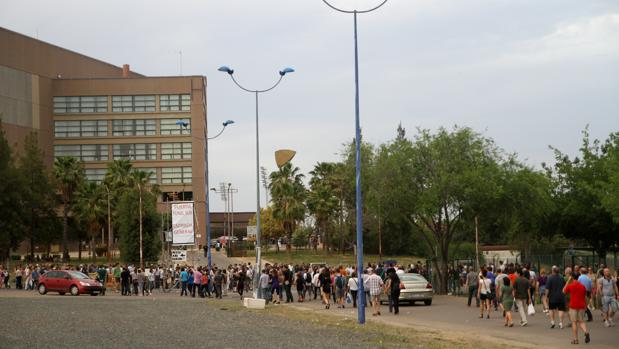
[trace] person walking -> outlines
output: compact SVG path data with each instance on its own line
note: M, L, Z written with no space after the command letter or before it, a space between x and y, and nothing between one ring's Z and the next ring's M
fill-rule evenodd
M609 268L604 268L602 272L603 276L598 281L598 294L600 298L603 318L605 327L615 326L613 319L614 313L618 311L619 292L617 284L617 281L612 278Z
M294 302L291 289L293 281L293 275L292 271L287 267L289 266L284 266L282 273L284 278L283 282L286 295L286 303L289 303Z
M528 324L527 319L527 305L531 303L530 285L529 280L523 276L523 272L520 268L516 271L517 275L514 285L513 294L517 308L521 319L519 324L524 327Z
M130 273L127 267L125 267L120 274L121 294L123 296L129 296L130 294L130 290L129 286L131 281Z
M357 307L358 284L358 281L357 272L355 271L351 273L352 277L348 280L348 286L347 284L348 292L350 292L353 303L353 308Z
M546 271L543 267L540 271L540 274L537 281L538 289L537 287L538 295L538 296L541 301L544 314L548 314L549 310L548 309L548 298L547 300L545 289L546 291L546 285L548 278L547 274L546 276Z
M373 316L380 316L380 300L379 298L381 294L383 289L384 283L380 276L377 275L372 268L368 268L369 275L367 279L364 283L364 286L368 289L370 294L373 311Z
M334 280L336 301L338 305L338 308L345 308L345 304L346 284L346 279L341 273L339 269L336 273L335 279Z
M551 329L555 328L555 319L559 319L559 328L562 329L563 325L564 312L566 311L566 302L565 295L562 290L565 286L565 281L559 274L559 269L557 266L553 266L551 270L551 274L547 279L545 286L545 298L547 299L548 303L549 314L551 322Z
M466 276L466 280L465 287L468 291L468 300L467 304L469 308L471 305L473 295L476 297L476 306L479 307L480 305L480 300L477 296L478 279L478 275L474 272L473 267L469 267Z
M239 294L241 300L243 300L243 295L245 288L246 271L244 265L240 270L237 275L238 276L238 280L236 285L237 289L237 293Z
M401 281L395 269L391 268L387 270L387 282L385 288L385 292L389 294L389 313L393 312L395 316L399 314L399 298L401 291Z
M281 286L279 277L278 273L274 268L271 272L271 278L270 280L272 292L273 304L281 304Z
M271 296L269 290L269 276L266 270L267 269L263 269L261 275L260 274L259 284L260 298L265 299L266 303L270 302Z
M189 278L189 273L185 270L184 266L183 268L181 268L180 276L181 286L181 291L180 296L188 296L187 289L188 282Z
M221 270L217 270L217 272L214 278L214 282L215 292L216 298L221 299L222 299L223 288L224 282L224 278L223 274Z
M480 318L484 318L484 309L488 310L487 311L487 319L491 318L490 317L491 305L492 292L491 290L492 280L486 276L488 276L488 272L486 269L482 269L482 273L479 277L477 293L477 298L481 300L480 313Z
M564 286L563 291L566 295L570 295L569 310L569 316L572 323L572 336L573 334L572 344L579 344L578 337L578 327L581 328L585 335L585 343L590 343L590 335L586 325L583 320L583 316L586 308L586 288L581 282L570 282L578 278L578 274L574 273L568 277L568 283Z
M500 303L503 309L505 322L503 326L513 327L513 322L512 311L514 298L513 295L513 287L511 286L511 282L509 278L505 277L498 279L500 284L500 288L497 284L497 295L500 299Z
M200 267L199 267L193 272L194 285L192 293L192 297L195 297L196 293L198 294L198 297L202 297L202 275Z
M591 298L593 284L592 280L588 277L587 273L587 269L585 267L581 267L580 271L580 275L578 277L578 282L579 282L585 287L586 291L586 302L588 305ZM591 322L592 320L592 314L589 308L585 306L585 313L587 317L587 322Z
M304 275L303 271L298 271L296 275L295 281L297 293L298 295L298 302L303 302L305 297L305 282Z
M323 302L325 305L325 309L329 309L330 307L331 289L331 279L329 269L325 267L319 276L319 283L321 288L322 294Z

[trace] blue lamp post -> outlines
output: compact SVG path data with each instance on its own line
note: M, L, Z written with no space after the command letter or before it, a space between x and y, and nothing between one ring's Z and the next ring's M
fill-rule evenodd
M274 85L266 89L260 90L253 90L244 87L237 82L234 76L234 70L226 66L222 66L217 70L228 74L236 85L241 89L255 95L255 107L256 139L256 243L255 247L256 253L256 260L253 281L253 297L258 299L259 280L261 269L261 247L260 202L260 173L259 150L259 115L258 100L259 94L270 91L279 85L285 75L295 71L293 68L287 67L279 71L279 78Z
M363 246L362 223L362 204L361 181L361 135L359 113L359 83L358 60L357 20L357 14L369 13L383 6L388 0L383 0L379 5L367 10L344 10L331 5L327 0L321 0L329 7L339 12L350 14L352 13L354 18L354 42L355 96L355 123L356 163L356 227L357 249L357 270L359 290L358 291L358 321L361 325L365 323L365 304L363 274Z

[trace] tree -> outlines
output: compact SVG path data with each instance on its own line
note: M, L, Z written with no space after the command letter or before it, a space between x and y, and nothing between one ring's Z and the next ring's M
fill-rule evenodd
M297 223L305 218L305 202L306 191L302 181L303 177L298 167L293 167L291 163L287 163L278 170L270 174L270 178L271 182L269 187L273 204L273 216L276 220L280 221L287 236L287 251L291 254L291 246L292 234L296 228Z
M260 212L261 230L261 240L262 244L267 246L269 245L269 240L275 240L280 238L284 236L285 232L282 225L280 221L276 220L273 216L273 210L270 206L265 208L261 208ZM256 217L255 215L249 220L248 225L256 225Z
M608 181L601 184L602 190L600 194L602 198L602 203L607 211L611 214L615 223L619 225L619 132L611 134L601 149L605 157L604 169L608 176Z
M138 212L139 216L139 245L140 265L142 269L144 268L143 249L143 194L145 190L148 185L148 181L151 174L143 171L135 171L131 173L130 180L131 186L138 191L139 204L139 208Z
M132 188L125 191L121 196L118 203L118 217L116 221L118 226L119 240L119 247L123 260L130 263L143 263L143 261L154 261L158 260L161 249L161 240L159 236L160 226L160 217L156 211L156 196L148 190L142 190L142 219L140 219L140 191L136 188ZM142 227L142 261L140 258L140 241L139 234L140 224Z
M474 204L490 194L483 184L491 180L488 175L499 160L498 151L491 140L483 137L468 128L456 128L452 131L441 128L435 135L424 129L417 135L410 150L409 160L406 167L408 183L404 188L409 188L408 201L398 203L410 207L410 212L407 216L409 223L419 231L429 250L435 253L434 263L439 282L439 292L447 293L448 264L450 257L452 242L465 239L465 234L471 234L470 230L462 229L466 211L470 217L476 215Z
M309 182L310 188L307 194L306 202L309 212L315 217L316 225L322 233L323 241L323 248L330 252L330 248L329 225L337 212L340 202L337 196L338 188L338 182L336 176L336 164L325 162L318 162L310 173L312 177Z
M96 256L95 249L95 239L101 231L104 224L107 208L107 194L103 186L93 182L84 182L78 190L76 194L73 210L78 221L82 224L79 225L84 228L90 238L90 242L91 254L94 262Z
M68 218L70 209L74 199L75 193L77 189L83 181L84 177L84 170L82 164L73 157L65 156L56 158L54 164L54 176L56 180L57 187L61 196L63 208L63 230L62 239L63 261L69 261L68 238Z
M24 230L26 238L29 240L30 250L30 258L34 260L34 255L35 243L45 243L49 245L56 237L55 225L52 221L56 220L56 214L54 210L55 202L55 194L51 179L43 161L43 155L38 143L38 137L36 132L31 132L25 139L23 154L20 159L19 170L19 178L22 182L21 187L22 191L21 198L21 204L23 208L26 229Z
M612 184L616 177L616 173L610 173L614 166L609 159L608 153L614 153L614 144L616 144L616 136L611 136L606 145L602 147L599 140L590 141L588 130L586 128L583 132L583 140L580 150L581 156L571 159L557 149L554 149L556 162L553 168L547 168L556 185L554 196L558 211L558 231L568 238L585 241L596 250L601 260L605 258L608 249L619 242L619 224L613 219L612 208L613 199L608 200L609 192L613 190Z
M23 237L22 232L24 225L23 208L21 204L21 198L22 184L19 173L14 164L12 152L7 140L0 119L0 219L0 258L9 258L11 250L17 248Z
M119 200L123 192L129 188L131 180L130 177L132 170L132 163L128 160L114 160L113 162L109 162L107 166L107 171L103 183L104 188L109 196L110 204L110 212L112 223L108 230L108 259L111 255L114 248L114 229L119 227L114 225L119 215L117 208Z

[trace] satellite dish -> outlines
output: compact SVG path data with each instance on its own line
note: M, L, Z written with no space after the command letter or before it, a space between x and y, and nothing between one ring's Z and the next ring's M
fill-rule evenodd
M283 149L281 150L277 150L275 153L275 160L278 167L281 168L292 160L296 154L296 151L287 149Z

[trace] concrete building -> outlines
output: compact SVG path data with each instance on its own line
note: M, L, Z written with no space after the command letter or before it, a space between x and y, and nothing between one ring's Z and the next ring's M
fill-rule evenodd
M87 180L102 181L108 162L119 159L129 159L135 168L152 172L151 183L158 183L163 193L159 200L159 210L169 207L163 202L174 199L194 200L201 246L205 241L204 162L204 136L207 125L206 108L206 78L202 76L147 77L130 70L128 65L120 67L4 29L0 27L0 117L9 142L19 153L26 135L33 131L37 132L46 163L51 167L55 156L73 156L83 161ZM186 123L186 128L177 124L180 119Z

